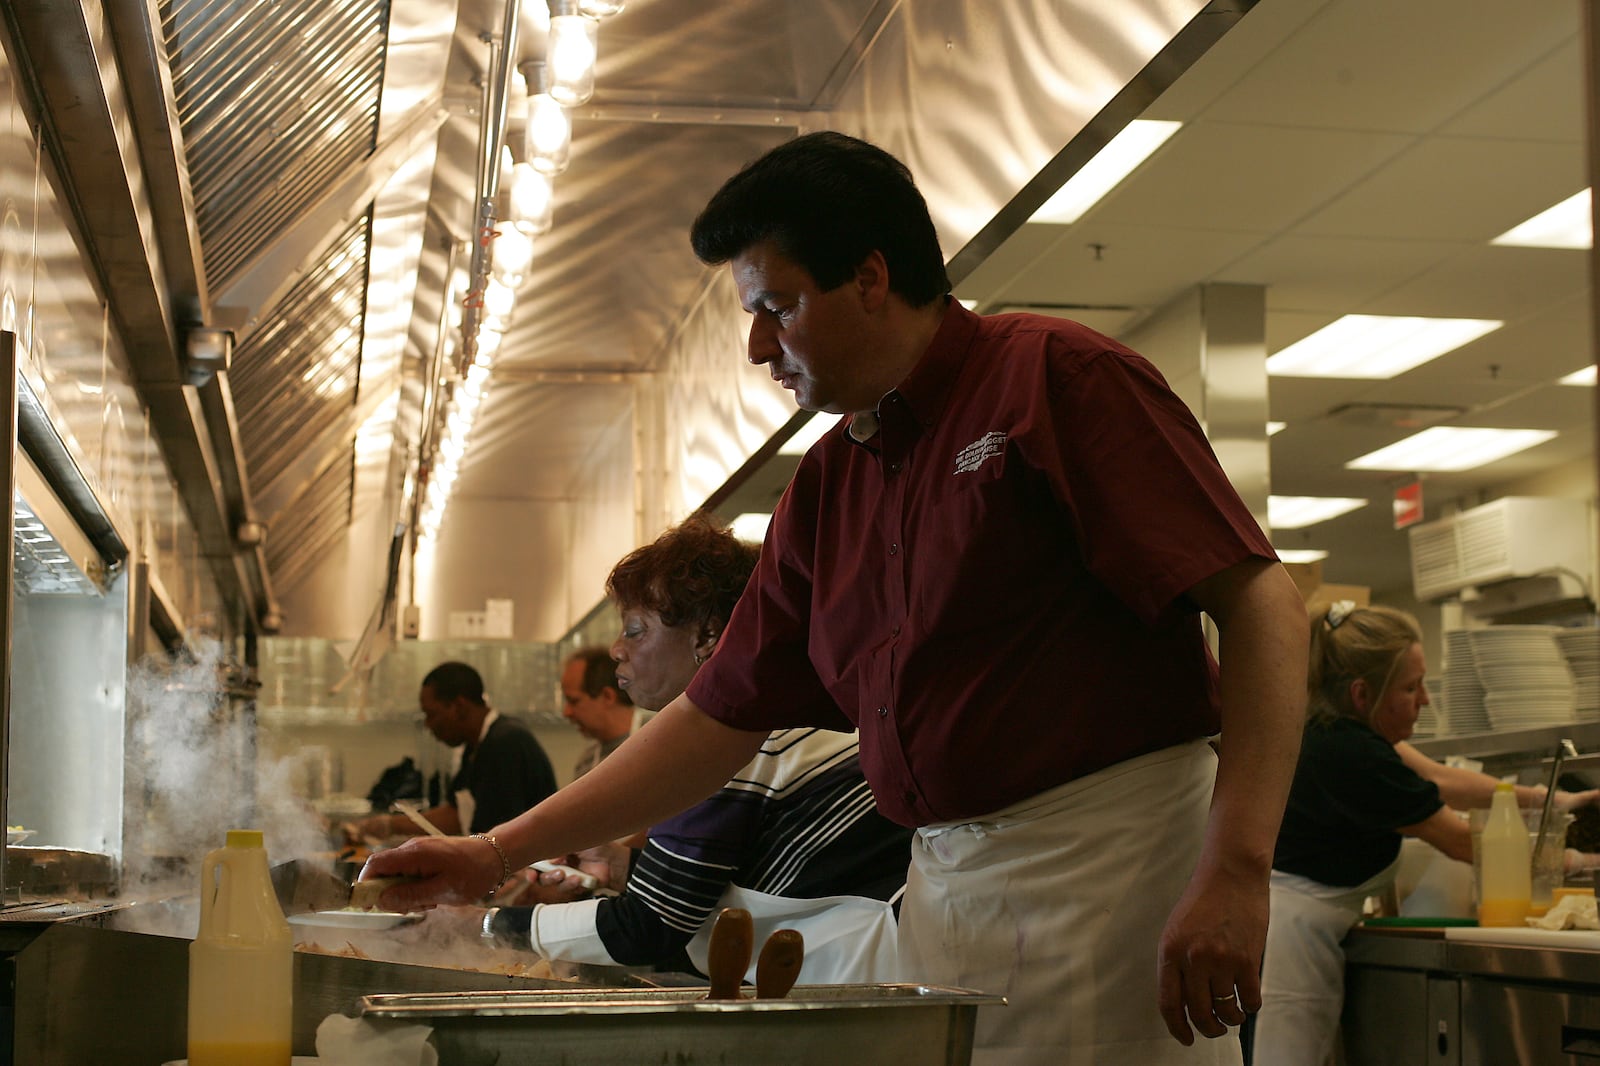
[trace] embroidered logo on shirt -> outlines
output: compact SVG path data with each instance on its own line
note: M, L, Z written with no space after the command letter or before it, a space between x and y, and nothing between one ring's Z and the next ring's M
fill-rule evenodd
M986 460L1002 453L1007 439L1006 433L1000 431L990 431L959 451L955 458L955 474L974 471Z

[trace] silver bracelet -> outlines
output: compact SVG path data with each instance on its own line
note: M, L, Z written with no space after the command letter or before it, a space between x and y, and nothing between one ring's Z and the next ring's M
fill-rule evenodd
M483 840L490 844L502 864L502 875L500 879L487 895L493 896L510 878L514 871L504 850L493 835L481 833L473 833L470 838Z

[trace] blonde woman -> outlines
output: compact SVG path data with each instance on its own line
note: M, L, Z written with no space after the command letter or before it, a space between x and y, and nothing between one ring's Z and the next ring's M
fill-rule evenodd
M1308 679L1308 716L1300 756L1275 850L1271 883L1271 916L1263 967L1263 1008L1255 1020L1252 1061L1263 1066L1322 1066L1334 1047L1343 1000L1344 966L1342 938L1360 917L1364 900L1393 884L1403 837L1418 837L1455 860L1471 862L1470 830L1454 808L1487 807L1496 781L1487 775L1442 766L1407 744L1420 710L1430 702L1423 681L1426 669L1417 621L1401 610L1340 601L1312 614ZM1596 793L1559 793L1556 800L1563 809L1595 801ZM1543 801L1543 788L1518 787L1518 800L1527 807Z

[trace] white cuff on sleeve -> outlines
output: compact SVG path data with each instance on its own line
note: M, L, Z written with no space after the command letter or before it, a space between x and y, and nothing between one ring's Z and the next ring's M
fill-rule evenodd
M533 950L543 958L606 965L619 965L606 950L597 933L596 916L600 899L589 899L570 903L535 905L530 925L530 941Z

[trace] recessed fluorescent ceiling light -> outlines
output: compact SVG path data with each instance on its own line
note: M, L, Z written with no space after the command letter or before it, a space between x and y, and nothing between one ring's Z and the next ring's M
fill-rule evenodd
M1388 446L1346 463L1346 468L1403 471L1465 471L1485 465L1558 436L1555 431L1527 429L1505 429L1434 426Z
M1281 421L1268 421L1266 424L1266 432L1269 437L1275 435L1286 427L1286 423Z
M1270 495L1268 501L1268 525L1274 529L1296 529L1312 525L1352 511L1366 505L1369 501L1359 498L1284 496Z
M1281 562L1295 564L1303 564L1316 562L1326 559L1330 553L1326 550L1308 549L1281 549L1275 549Z
M839 415L815 413L787 440L779 448L777 453L787 455L803 455L818 440L839 423Z
M1590 189L1585 189L1531 218L1492 240L1493 245L1548 248L1589 249L1592 242L1591 194Z
M1567 375L1559 379L1559 384L1578 386L1593 386L1597 384L1597 366L1592 364L1587 367Z
M1087 163L1061 186L1030 218L1029 222L1069 224L1076 221L1179 129L1182 123L1174 121L1134 120L1115 136Z
M758 513L746 512L735 517L730 525L730 530L737 539L758 544L764 541L766 531L772 517L771 513Z
M1265 361L1269 374L1281 376L1371 379L1388 379L1448 352L1503 326L1499 320L1457 319L1392 316L1346 315L1320 330L1276 352Z

